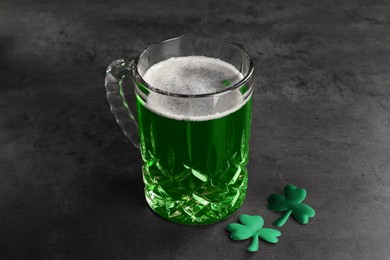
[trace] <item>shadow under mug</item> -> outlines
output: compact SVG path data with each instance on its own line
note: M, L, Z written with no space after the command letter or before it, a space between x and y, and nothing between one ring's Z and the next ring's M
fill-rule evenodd
M120 59L111 63L107 69L105 83L108 100L115 118L125 134L140 151L144 162L142 168L146 200L151 209L164 218L176 222L186 224L208 224L223 220L239 209L245 199L248 179L246 166L249 158L249 141L251 122L252 96L254 79L253 74L254 67L252 59L243 47L230 41L217 38L190 36L185 35L157 43L147 48L133 60ZM143 78L146 71L156 63L173 57L202 56L217 58L234 66L243 75L243 79L218 91L197 94L183 94L169 92L147 83ZM153 102L156 97L168 104L179 104L184 110L184 114L172 116L163 113ZM227 100L239 97L239 102L233 107L219 106L222 100ZM195 109L208 106L207 114L202 114L204 110ZM131 107L135 107L137 114L133 115Z

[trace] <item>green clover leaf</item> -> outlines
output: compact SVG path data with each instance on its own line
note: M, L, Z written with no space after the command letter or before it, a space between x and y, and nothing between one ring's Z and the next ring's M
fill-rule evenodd
M291 214L292 213L294 217L298 222L302 224L306 224L309 222L309 218L315 216L315 210L302 202L306 197L307 193L305 189L296 187L290 184L288 184L284 189L284 195L276 194L271 194L268 199L268 209L276 211L285 211L284 215L277 219L273 224L278 227L283 226Z
M231 232L230 237L234 240L244 240L248 239L252 237L251 245L246 249L251 252L257 252L259 247L258 244L259 237L264 240L270 243L278 243L278 238L281 234L281 232L277 230L269 228L263 228L264 221L262 217L258 215L251 216L246 214L241 214L239 219L242 224L236 223L231 223L227 226L227 230Z

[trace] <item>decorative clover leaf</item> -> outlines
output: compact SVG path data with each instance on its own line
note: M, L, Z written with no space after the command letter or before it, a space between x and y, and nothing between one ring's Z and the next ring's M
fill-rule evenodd
M246 249L251 252L256 252L258 249L258 239L259 237L264 240L270 243L278 243L278 238L281 234L281 232L277 230L269 228L263 228L264 221L262 217L258 215L251 216L246 214L241 214L239 219L242 224L236 223L231 223L227 226L227 230L231 232L230 237L234 240L245 240L252 237L251 245Z
M283 226L291 214L292 213L294 217L298 222L302 224L306 224L309 222L309 218L315 216L315 210L302 202L306 197L307 193L305 189L296 187L290 184L288 184L284 189L284 196L280 194L271 194L268 200L268 209L276 211L285 211L284 215L277 219L273 224L278 227Z

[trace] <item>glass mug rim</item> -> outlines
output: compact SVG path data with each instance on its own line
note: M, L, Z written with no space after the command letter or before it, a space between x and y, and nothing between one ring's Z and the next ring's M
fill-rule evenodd
M170 38L150 45L142 52L134 58L134 66L132 72L135 79L140 83L147 89L162 95L175 97L188 98L201 98L210 97L227 93L237 89L244 85L247 81L248 82L252 75L254 70L254 63L252 58L249 54L247 50L240 44L234 42L230 40L217 37L201 36L181 35L181 36ZM157 87L152 86L143 79L138 70L138 63L141 57L155 46L177 40L181 39L183 38L187 38L209 40L216 40L221 42L226 43L239 50L248 59L249 63L249 68L248 70L240 81L229 87L224 89L209 93L199 94L182 94L166 91Z

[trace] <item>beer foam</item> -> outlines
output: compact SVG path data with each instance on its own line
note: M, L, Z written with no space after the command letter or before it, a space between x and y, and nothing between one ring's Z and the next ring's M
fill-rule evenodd
M148 84L154 87L171 93L192 95L213 93L228 88L241 80L243 76L234 66L220 59L202 56L187 56L183 57L174 57L155 64L148 69L143 77ZM185 98L164 95L154 92L150 92L147 98L146 107L150 110L163 116L179 120L202 121L219 118L229 114L241 108L245 103L241 94L238 89L227 93L207 97Z

